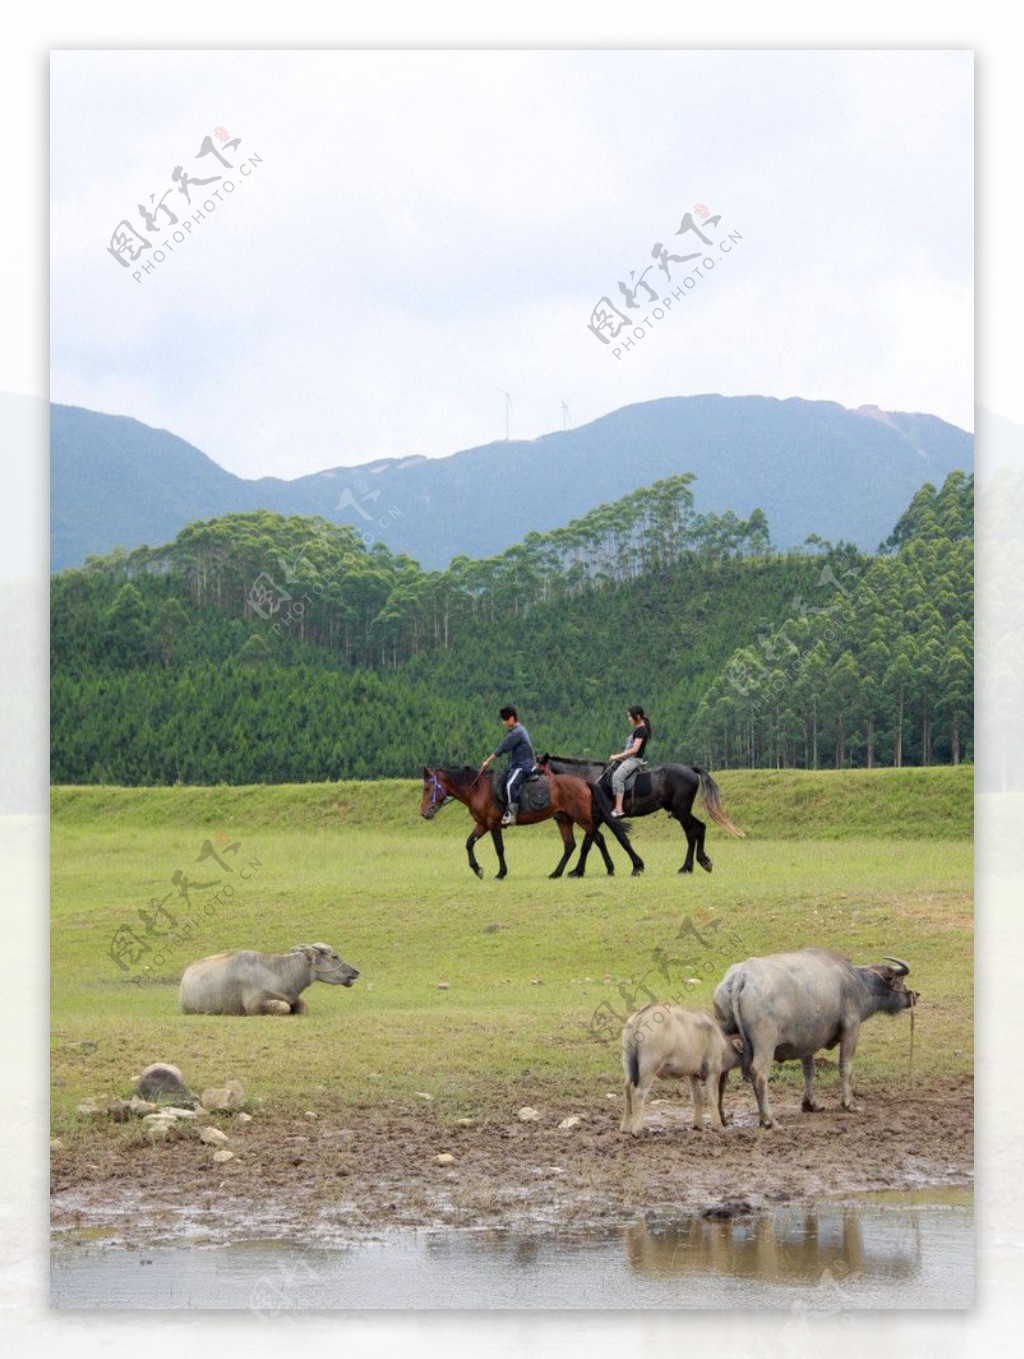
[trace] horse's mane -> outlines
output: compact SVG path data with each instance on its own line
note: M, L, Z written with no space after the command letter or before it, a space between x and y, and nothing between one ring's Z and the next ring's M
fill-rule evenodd
M478 775L478 769L468 765L454 767L448 766L438 767L438 772L443 773L450 782L459 788L474 781Z

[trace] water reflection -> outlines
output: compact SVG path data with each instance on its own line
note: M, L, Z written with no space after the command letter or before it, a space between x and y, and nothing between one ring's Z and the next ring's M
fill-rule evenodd
M801 1307L806 1312L844 1314L864 1308L964 1308L973 1297L973 1214L969 1191L965 1199L933 1203L885 1200L796 1204L722 1220L691 1216L592 1231L436 1231L386 1234L378 1241L339 1247L266 1241L211 1249L153 1248L143 1253L86 1245L54 1251L51 1305L60 1308L245 1308L267 1321L297 1310L363 1309L558 1308L564 1309Z
M912 1278L921 1266L921 1242L919 1214L891 1212L869 1216L851 1205L818 1204L778 1210L771 1214L753 1214L720 1219L698 1217L678 1220L668 1225L641 1223L628 1228L625 1234L627 1256L630 1266L639 1273L660 1275L702 1272L770 1282L818 1282L827 1274L840 1281L855 1275L896 1281Z

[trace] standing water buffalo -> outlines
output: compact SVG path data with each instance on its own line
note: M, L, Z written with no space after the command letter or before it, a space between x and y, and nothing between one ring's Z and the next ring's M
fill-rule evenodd
M350 987L359 975L358 971L340 959L336 951L324 943L297 945L286 954L267 954L246 950L213 955L189 965L182 976L179 993L180 1010L185 1013L246 1015L307 1013L307 1007L299 995L315 981Z
M701 1131L704 1125L703 1112L705 1093L710 1097L711 1126L720 1130L725 1124L722 1102L728 1071L740 1063L741 1039L727 1037L718 1023L706 1013L686 1009L671 1001L649 1004L628 1018L623 1029L623 1052L625 1108L620 1130L637 1134L642 1130L645 1099L655 1078L689 1078L693 1104L693 1127Z
M771 1062L798 1059L802 1061L805 1091L802 1106L806 1113L820 1108L813 1099L814 1053L840 1045L841 1108L853 1109L850 1082L851 1067L861 1023L879 1011L892 1015L914 1005L919 996L903 984L910 967L899 959L889 958L883 963L860 967L832 951L810 948L803 950L750 959L729 968L714 994L714 1009L726 1032L740 1035L743 1046L742 1066L744 1077L753 1081L762 1127L777 1127L770 1110L766 1088Z

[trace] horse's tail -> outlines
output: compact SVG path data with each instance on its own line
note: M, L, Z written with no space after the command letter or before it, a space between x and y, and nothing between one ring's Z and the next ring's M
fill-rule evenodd
M745 833L727 817L721 807L720 790L707 769L694 765L693 768L700 778L703 804L708 813L715 822L732 834L738 837L744 837Z

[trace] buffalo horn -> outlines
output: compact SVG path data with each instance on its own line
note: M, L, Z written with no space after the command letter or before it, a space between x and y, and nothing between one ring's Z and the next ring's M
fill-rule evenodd
M909 965L905 962L897 958L886 955L884 960L892 963L896 965L898 969L897 975L904 976L908 975L910 970Z

